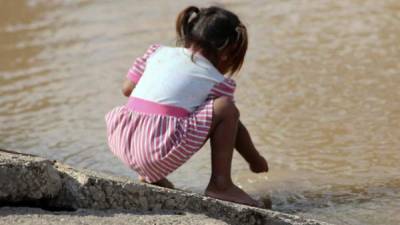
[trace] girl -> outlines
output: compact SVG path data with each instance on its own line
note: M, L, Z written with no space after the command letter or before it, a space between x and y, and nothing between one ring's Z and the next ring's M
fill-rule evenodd
M141 181L173 189L172 183L167 180L166 176L175 170L189 159L194 153L198 151L209 138L211 143L212 175L205 192L207 196L229 201L255 206L259 204L231 181L231 161L234 147L249 164L251 170L256 173L268 171L267 161L256 150L246 128L239 120L239 111L233 101L235 82L229 77L238 72L243 63L248 43L246 28L235 14L219 7L199 8L191 6L182 11L178 16L176 23L178 42L183 47L171 47L156 45L150 46L144 55L136 59L129 71L123 87L123 94L129 98L126 105L115 108L106 115L108 141L111 151L128 166L139 174Z

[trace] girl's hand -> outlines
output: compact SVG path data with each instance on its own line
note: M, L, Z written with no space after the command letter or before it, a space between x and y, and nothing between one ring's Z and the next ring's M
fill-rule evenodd
M136 84L131 81L132 80L126 79L123 84L122 91L123 95L127 97L129 97L131 94L136 85Z
M255 173L268 172L269 169L267 161L263 156L259 155L255 158L254 158L252 163L250 163L250 169Z

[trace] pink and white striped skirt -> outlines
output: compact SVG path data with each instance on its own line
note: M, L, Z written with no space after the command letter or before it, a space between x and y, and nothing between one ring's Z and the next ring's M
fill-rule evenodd
M124 163L139 174L148 182L154 182L164 178L179 167L203 146L207 139L212 120L213 106L213 100L209 99L195 110L194 112L190 113L181 108L154 103L136 98L131 98L127 105L116 107L105 115L107 129L108 143L111 151Z

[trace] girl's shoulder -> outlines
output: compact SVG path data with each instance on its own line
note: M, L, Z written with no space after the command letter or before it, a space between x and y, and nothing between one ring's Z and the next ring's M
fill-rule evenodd
M157 66L160 66L159 61L163 62L169 65L176 65L180 71L187 71L191 73L194 73L198 76L203 76L215 82L219 82L228 81L230 84L233 80L227 78L205 57L198 53L194 54L190 49L182 47L176 46L172 46L157 44L153 44L148 47L144 58L154 58L155 61L158 61Z
M145 52L143 57L147 58L153 54L163 46L160 44L151 44L147 49Z
M155 54L156 52L162 54L162 55L171 56L171 54L178 53L182 50L181 49L180 47L174 47L165 45L157 44L151 44L147 49L144 56L146 57L147 55L147 58ZM173 59L175 58L170 58Z

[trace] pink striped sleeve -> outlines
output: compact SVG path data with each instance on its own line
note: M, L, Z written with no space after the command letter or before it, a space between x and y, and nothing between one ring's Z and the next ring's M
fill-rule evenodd
M161 46L157 44L154 44L150 46L142 57L139 57L136 59L126 75L128 79L135 83L138 83L145 69L147 59Z
M210 96L213 98L217 98L223 96L227 96L231 98L232 100L234 97L234 93L236 86L236 84L234 80L230 78L225 78L222 82L218 83L211 89Z

